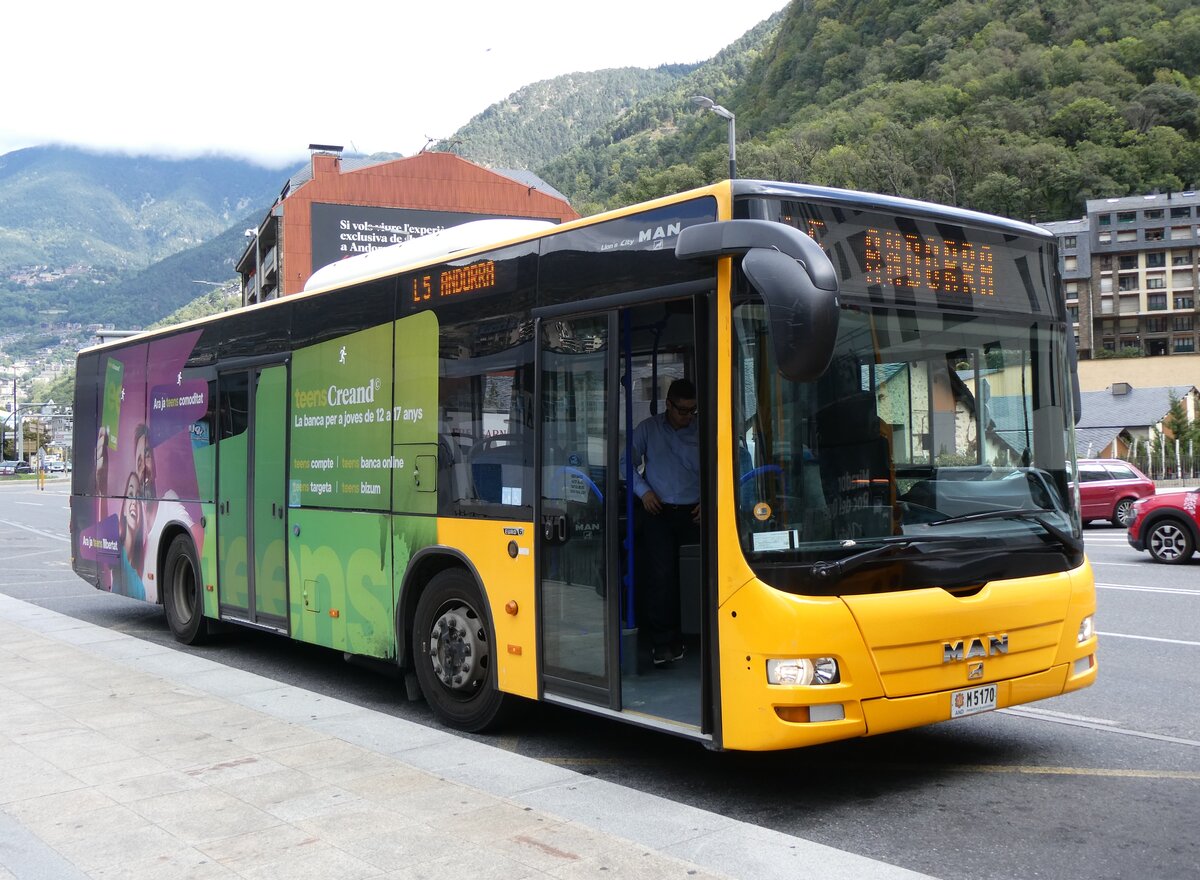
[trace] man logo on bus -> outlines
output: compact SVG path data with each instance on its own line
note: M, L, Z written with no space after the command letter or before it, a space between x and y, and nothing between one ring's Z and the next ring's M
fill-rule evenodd
M1008 653L1008 634L999 634L982 637L972 637L968 640L964 638L952 643L948 642L943 642L943 663L959 662L965 659L984 658L995 655Z
M681 229L681 222L673 222L663 226L651 227L639 230L638 237L638 241L643 244L649 242L655 243L655 248L661 248L663 240L678 236Z

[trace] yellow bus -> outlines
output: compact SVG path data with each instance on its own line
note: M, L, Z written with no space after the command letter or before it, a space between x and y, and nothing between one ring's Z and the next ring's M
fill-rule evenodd
M737 179L558 226L527 221L480 221L329 266L312 277L304 293L84 351L78 358L72 512L74 569L98 588L161 603L175 638L193 644L231 623L398 665L444 724L473 732L494 726L522 701L539 700L667 732L719 749L780 749L904 729L1059 695L1092 684L1096 675L1095 597L1071 474L1078 386L1052 236L1026 223L916 201L798 184ZM665 536L641 487L655 463L639 431L686 423L696 497L673 499L682 527ZM667 620L675 635L664 656L651 638Z

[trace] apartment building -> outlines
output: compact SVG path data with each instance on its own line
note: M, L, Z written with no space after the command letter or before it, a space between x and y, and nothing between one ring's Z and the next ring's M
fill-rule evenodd
M1068 312L1074 322L1080 358L1094 358L1098 352L1137 348L1149 357L1197 353L1197 337L1200 332L1196 309L1198 290L1197 261L1200 248L1200 193L1190 191L1087 201L1084 218L1039 224L1058 237L1060 267Z

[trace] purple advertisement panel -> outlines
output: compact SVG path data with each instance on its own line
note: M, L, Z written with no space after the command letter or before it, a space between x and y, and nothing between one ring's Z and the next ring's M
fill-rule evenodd
M96 563L100 587L135 598L158 601L158 561L162 555L161 538L168 526L177 525L190 531L198 554L203 547L194 438L209 409L210 388L206 381L185 379L182 372L201 331L197 331L154 342L133 346L103 355L100 366L99 425L95 440L93 513L90 524L79 529L78 557Z

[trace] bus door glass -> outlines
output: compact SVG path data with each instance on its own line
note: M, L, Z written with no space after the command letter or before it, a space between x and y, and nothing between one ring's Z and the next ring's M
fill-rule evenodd
M218 568L222 614L287 632L285 511L286 507L285 472L287 367L277 365L221 373L219 384L218 500Z
M611 576L608 515L611 416L610 315L546 320L540 324L541 415L540 432L542 474L539 519L541 531L539 567L543 667L546 691L610 707L612 656L610 594Z

